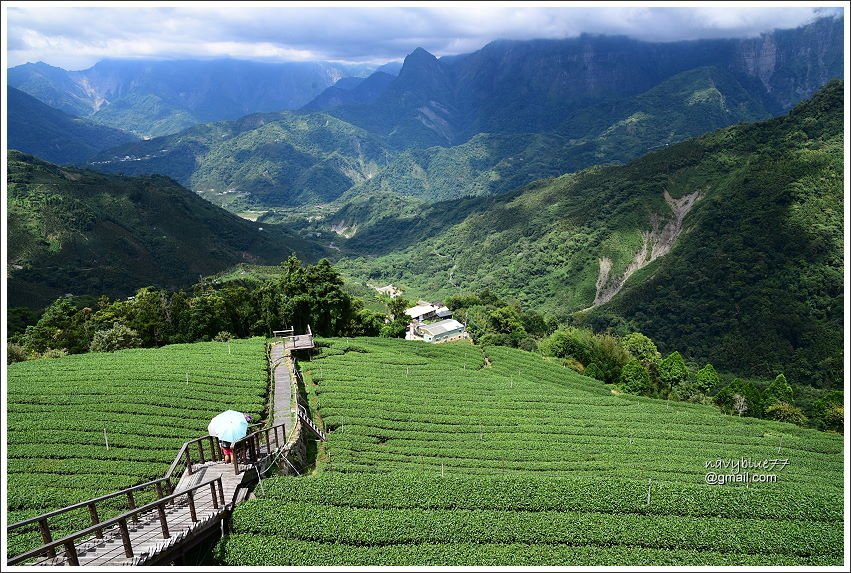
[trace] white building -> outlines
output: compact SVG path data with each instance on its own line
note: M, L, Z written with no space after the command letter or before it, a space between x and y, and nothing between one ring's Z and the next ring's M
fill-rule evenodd
M440 306L424 301L419 301L417 306L406 309L405 314L409 316L412 321L419 322L432 319L442 319L451 318L452 312L445 306Z
M464 325L453 319L447 319L435 323L415 325L414 329L415 339L420 339L426 342L437 343L459 340L467 338Z

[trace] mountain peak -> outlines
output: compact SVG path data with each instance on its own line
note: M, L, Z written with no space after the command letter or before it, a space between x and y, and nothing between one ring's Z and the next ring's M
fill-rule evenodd
M406 57L404 61L403 66L410 64L408 63L427 62L436 62L437 58L432 54L427 51L421 47L418 47Z

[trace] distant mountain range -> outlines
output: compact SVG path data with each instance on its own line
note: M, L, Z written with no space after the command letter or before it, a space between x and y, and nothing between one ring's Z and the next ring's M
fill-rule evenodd
M378 192L399 193L430 201L503 192L536 180L598 164L629 161L651 150L733 124L781 114L834 77L843 77L842 21L829 18L795 30L777 31L757 39L654 44L622 38L590 36L564 40L493 43L472 54L439 60L420 48L408 56L396 77L379 71L365 79L346 80L323 92L294 115L274 128L258 122L252 132L226 125L192 129L173 136L102 152L91 166L108 172L167 174L211 200L236 211L301 206ZM306 126L331 132L310 135L307 139L329 141L317 151L305 154L297 142L304 140ZM340 130L370 141L369 149L333 144ZM200 143L199 130L211 135ZM236 122L245 126L255 119Z
M251 223L213 205L163 176L130 178L56 166L16 151L8 153L7 269L9 307L46 305L65 293L118 296L128 295L146 284L180 289L194 284L200 276L216 273L241 262L277 264L295 253L304 259L315 260L325 253L324 249L275 225Z
M379 94L365 94L369 81L338 95L334 109L325 104L322 109L372 132L383 134L400 147L439 145L458 145L478 133L571 132L576 111L612 98L623 99L643 93L676 75L696 68L713 67L732 75L770 114L780 114L811 94L829 80L843 75L843 19L826 17L801 28L776 31L751 39L705 40L684 42L650 43L619 37L585 35L565 40L497 41L469 55L438 59L420 48L408 55L398 76Z
M198 123L235 119L252 113L278 111L300 108L344 76L366 76L375 66L339 64L323 62L262 63L236 60L178 61L105 60L86 70L68 71L39 62L21 65L8 69L8 84L63 112L146 137L172 134ZM393 64L383 69L393 71Z

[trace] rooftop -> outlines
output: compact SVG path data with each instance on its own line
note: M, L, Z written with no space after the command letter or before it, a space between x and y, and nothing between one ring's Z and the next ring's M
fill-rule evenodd
M448 319L438 322L420 326L419 329L433 336L456 330L464 330L464 325L453 319Z

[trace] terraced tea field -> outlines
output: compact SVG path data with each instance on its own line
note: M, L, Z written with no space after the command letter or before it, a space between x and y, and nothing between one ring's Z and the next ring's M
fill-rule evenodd
M310 362L301 362L309 389L318 384L310 402L329 431L314 476L266 479L263 493L236 508L233 521L235 533L218 544L217 557L227 565L841 565L843 556L843 438L782 423L722 415L712 407L661 401L612 393L611 389L533 354L504 348L483 349L466 344L434 345L382 339L333 340ZM741 475L747 473L772 482L707 484L707 475ZM729 464L743 461L765 467L733 469Z
M208 420L225 409L235 409L259 416L264 409L267 386L267 365L263 338L258 339L176 345L155 349L128 350L112 353L94 353L12 364L8 369L8 524L163 476L184 442L207 433ZM87 527L90 523L85 512L74 512L50 522L55 535L74 527ZM9 539L9 552L15 554L41 544L35 527ZM114 513L127 509L124 498L114 500Z

